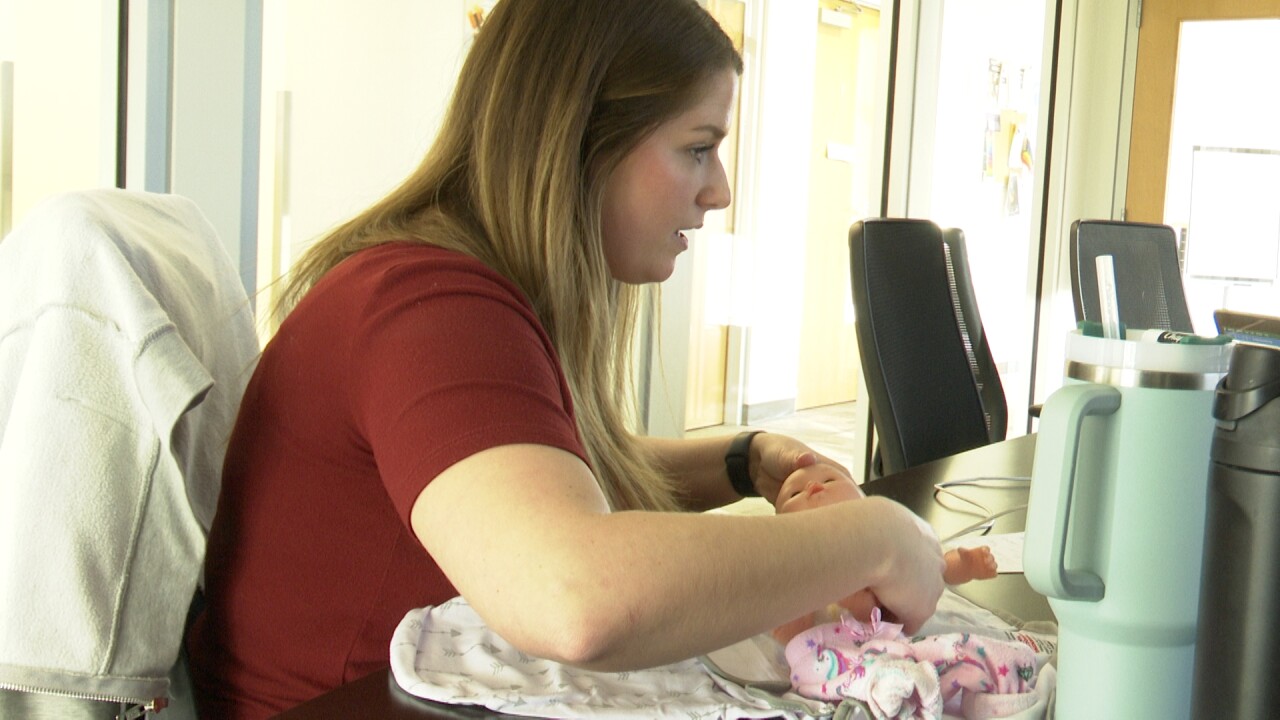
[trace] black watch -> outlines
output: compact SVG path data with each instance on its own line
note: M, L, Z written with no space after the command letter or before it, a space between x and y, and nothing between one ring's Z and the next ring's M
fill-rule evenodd
M726 471L733 489L742 497L757 497L761 495L756 489L749 472L749 455L750 447L753 437L763 431L749 431L740 433L733 439L725 456Z

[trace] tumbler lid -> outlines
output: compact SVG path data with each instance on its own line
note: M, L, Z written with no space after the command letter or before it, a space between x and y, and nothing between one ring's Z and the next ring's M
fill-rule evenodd
M1241 343L1234 348L1229 371L1222 379L1215 392L1214 417L1219 420L1239 420L1251 414L1280 395L1280 349L1255 344Z
M1215 390L1213 413L1217 425L1211 450L1212 460L1226 464L1280 474L1280 402L1275 402L1280 396L1280 348L1247 343L1236 343L1231 357L1230 368Z
M1158 342L1153 339L1110 339L1085 335L1076 330L1068 334L1066 346L1066 376L1073 379L1122 387L1136 387L1199 390L1213 390L1229 366L1233 344L1189 344ZM1138 336L1142 331L1130 331L1129 337Z

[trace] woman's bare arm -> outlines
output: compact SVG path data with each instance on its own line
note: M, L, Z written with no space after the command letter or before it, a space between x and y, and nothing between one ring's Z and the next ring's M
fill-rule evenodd
M741 499L731 486L725 468L725 455L734 436L722 436L696 439L675 439L644 437L640 439L682 490L687 509L700 511L722 506ZM758 492L772 505L783 480L796 470L821 461L848 475L847 469L796 440L783 434L762 432L755 436L750 446L750 469Z
M644 437L638 438L658 460L661 467L681 490L681 498L686 508L693 511L702 511L723 506L741 499L733 489L727 476L724 459L733 436L724 436L693 439L675 439Z
M461 461L434 479L418 497L412 513L413 530L453 583L494 630L524 652L584 667L613 670L649 667L705 653L769 629L866 586L912 631L931 615L942 589L942 555L935 538L903 507L878 497L792 515L753 517L686 513L610 512L590 470L573 454L540 445L511 445L488 450Z

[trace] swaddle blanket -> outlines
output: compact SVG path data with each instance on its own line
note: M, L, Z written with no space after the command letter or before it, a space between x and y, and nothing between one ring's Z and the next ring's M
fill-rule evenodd
M682 717L732 720L742 718L871 720L876 716L868 705L852 698L836 703L806 698L791 691L790 672L782 646L765 633L702 657L640 671L620 673L592 672L525 655L488 628L463 598L456 598L441 605L411 610L398 626L390 645L391 670L398 684L412 695L443 703L476 705L507 714L535 717L588 718ZM923 633L934 634L969 631L985 637L1022 640L1035 646L1034 705L1008 717L1012 720L1043 720L1052 695L1054 672L1046 663L1056 646L1054 636L1023 632L998 617L947 590ZM942 715L943 720L953 720L957 716Z
M794 696L754 695L743 687L710 673L696 658L645 670L617 673L588 671L525 655L487 628L465 599L456 598L441 605L411 610L398 626L391 643L391 669L399 685L413 695L441 702L477 705L508 714L537 717L574 718L624 718L651 717L744 719L749 718L799 718L830 716L831 705ZM755 645L743 647L746 653L754 652Z

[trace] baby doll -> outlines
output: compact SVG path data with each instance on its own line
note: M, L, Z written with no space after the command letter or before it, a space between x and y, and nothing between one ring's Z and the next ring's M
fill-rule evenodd
M775 508L778 514L821 507L835 503L863 498L864 494L852 479L830 465L815 464L796 471L785 480L777 497ZM772 636L785 646L797 634L819 624L839 621L846 611L862 622L870 622L873 609L879 605L871 589L863 589L825 608L796 619L774 629ZM943 575L945 583L954 585L976 579L992 578L997 574L997 566L989 548L983 546L976 548L963 548L947 551L944 556L946 567Z
M849 616L801 631L785 648L793 689L805 697L835 701L860 700L875 718L941 718L944 713L972 720L1012 716L1032 708L1039 700L1036 684L1037 660L1033 649L1025 643L967 632L909 637L903 634L901 625L881 621L879 608L873 608L870 622L863 623Z
M969 719L1004 717L1032 708L1039 698L1034 690L1035 654L1026 644L961 633L910 638L902 634L901 625L882 621L877 599L867 588L831 605L776 628L771 634L784 645L794 690L807 697L837 701L851 698L863 702L875 718L937 718L946 712ZM793 473L783 484L776 502L777 513L793 512L865 497L854 481L831 466L814 465ZM997 568L989 547L948 550L943 578L949 585L995 576Z

